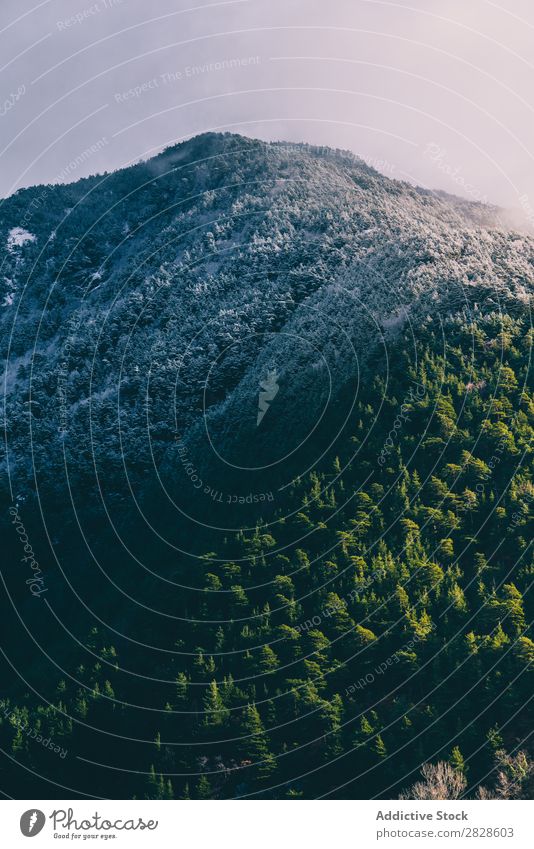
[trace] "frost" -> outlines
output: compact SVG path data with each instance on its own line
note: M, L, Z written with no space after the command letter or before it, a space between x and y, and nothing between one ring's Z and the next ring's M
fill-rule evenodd
M20 227L14 227L8 232L7 249L10 251L17 247L21 247L28 242L32 242L36 241L35 235Z
M7 307L13 304L16 292L16 288L14 283L12 279L4 276L4 280L5 292L2 307Z

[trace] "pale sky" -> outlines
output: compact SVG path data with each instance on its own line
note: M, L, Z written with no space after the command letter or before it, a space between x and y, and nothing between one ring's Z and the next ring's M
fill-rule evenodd
M303 141L353 150L390 176L469 197L534 210L534 7L532 0L398 0L212 0L0 0L0 196L6 196L22 186L55 181L70 162L94 145L99 149L69 174L71 179L118 168L151 155L168 145L208 130L228 130L266 139Z

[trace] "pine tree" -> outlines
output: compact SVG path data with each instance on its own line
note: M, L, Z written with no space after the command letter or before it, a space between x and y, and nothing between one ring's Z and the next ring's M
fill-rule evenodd
M467 771L467 767L465 761L461 752L458 746L455 746L452 750L449 758L449 762L452 768L461 774L465 775Z
M374 742L373 749L377 756L381 759L385 758L387 755L387 750L381 735L379 733Z
M207 800L212 798L212 790L210 782L207 776L204 774L199 777L196 787L196 798L200 800Z
M204 716L203 721L205 726L212 728L224 724L228 718L229 712L225 706L219 691L216 681L212 681L208 687L203 703L204 711Z
M264 778L274 771L276 765L276 761L269 749L269 739L265 732L258 710L254 704L249 704L245 709L243 713L241 724L242 735L241 740L241 746L244 757L252 761L257 767L256 772L259 778Z

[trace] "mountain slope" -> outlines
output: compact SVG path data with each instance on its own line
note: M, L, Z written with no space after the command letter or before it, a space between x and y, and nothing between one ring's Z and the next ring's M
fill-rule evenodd
M168 447L177 436L185 442L195 465L217 490L232 468L238 492L259 489L256 473L235 468L281 464L283 456L297 457L287 465L288 480L306 459L298 456L321 415L333 405L343 386L365 366L365 353L408 322L415 326L426 314L450 314L463 310L512 309L528 301L533 281L534 240L493 228L493 209L438 196L383 177L350 154L303 146L271 145L234 136L209 134L173 148L152 160L117 173L62 186L22 190L0 207L0 240L7 299L0 317L10 395L7 413L10 472L28 487L27 445L30 437L36 445L37 474L45 482L62 474L64 446L77 459L73 475L93 477L92 460L104 455L111 493L124 489L123 453L138 488L160 463L165 477L179 459ZM261 429L256 426L259 386L270 372L276 372L279 389L276 402L284 417L267 416ZM117 409L126 438L120 443Z
M499 781L495 769L508 776L509 794L528 798L532 658L532 530L534 402L529 357L533 337L527 320L498 315L477 321L428 319L418 330L416 350L406 330L389 347L396 366L389 375L379 369L362 387L348 425L330 454L292 485L255 527L221 534L202 526L179 538L182 549L195 539L199 558L160 545L143 523L121 541L136 544L137 560L106 532L105 522L84 522L95 559L87 559L80 536L56 546L61 576L35 526L29 502L19 503L16 522L24 524L43 570L45 594L36 601L21 583L20 540L6 536L12 571L7 577L5 664L0 702L0 746L8 755L4 773L15 798L54 798L62 786L73 796L94 795L115 798L316 798L393 798L414 779L423 762L450 761L470 798ZM38 731L58 752L42 748L22 727ZM188 504L189 492L184 490L180 506Z
M532 555L533 441L532 329L533 239L498 227L498 211L386 179L349 153L208 134L129 169L64 186L28 188L0 206L0 240L6 297L0 320L6 367L3 543L7 567L2 572L3 653L0 657L0 745L5 785L14 798L100 797L123 798L392 798L407 790L424 762L447 761L454 781L466 794L531 795Z

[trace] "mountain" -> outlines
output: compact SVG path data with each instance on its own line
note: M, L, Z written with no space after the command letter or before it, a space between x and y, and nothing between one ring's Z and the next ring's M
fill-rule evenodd
M0 325L5 361L4 537L10 565L4 584L8 636L0 702L0 736L16 798L53 798L58 782L77 795L124 797L391 797L406 789L424 761L446 760L471 795L494 787L493 769L509 776L522 769L533 642L530 638L532 447L531 302L534 277L534 239L501 226L499 210L388 179L348 152L207 133L124 170L63 185L23 189L0 205L0 242L5 290ZM59 755L24 735L22 721L58 742ZM515 790L523 794L528 768Z
M299 145L268 144L231 135L207 134L172 148L152 160L118 172L69 184L21 190L0 207L0 238L5 295L0 327L7 361L7 420L13 488L29 487L28 441L33 441L35 473L44 484L63 479L63 452L75 458L74 481L93 479L93 459L105 465L106 484L112 494L125 488L125 470L133 474L136 489L144 487L156 460L166 481L180 460L174 440L181 440L199 473L217 492L233 473L237 493L260 488L254 472L234 467L279 467L286 455L297 460L286 464L288 481L303 465L299 453L320 416L333 407L344 385L365 367L366 352L382 345L403 326L415 326L427 315L450 315L466 310L514 309L527 303L533 280L534 240L492 227L496 210L424 191L382 176L351 154ZM257 427L259 384L275 371L279 388L275 405L284 415L270 415ZM315 440L312 456L325 447Z

